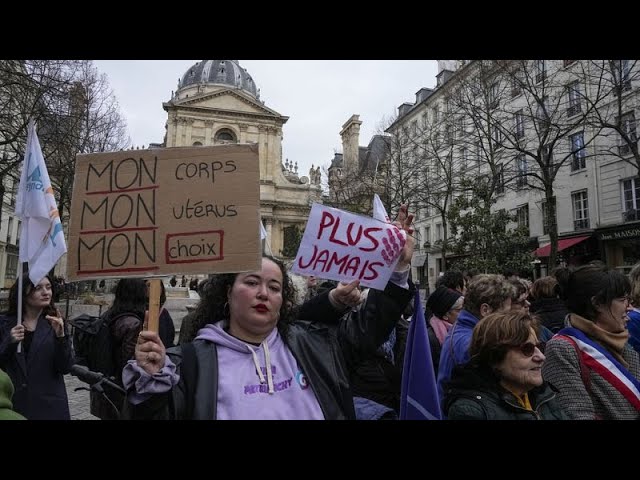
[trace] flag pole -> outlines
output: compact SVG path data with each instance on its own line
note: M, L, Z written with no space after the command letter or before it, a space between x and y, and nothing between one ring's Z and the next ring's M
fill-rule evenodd
M18 282L18 288L17 311L17 325L22 325L22 307L23 301L22 303L23 289L23 263L19 261L18 276L17 280ZM17 348L17 353L22 353L22 341L19 341Z

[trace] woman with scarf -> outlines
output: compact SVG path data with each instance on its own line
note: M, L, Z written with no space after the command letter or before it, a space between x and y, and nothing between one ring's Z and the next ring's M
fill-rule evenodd
M456 321L459 314L463 307L464 298L459 291L448 288L444 286L439 286L429 297L426 304L426 310L432 312L432 315L428 321L427 325L430 347L435 374L437 377L442 345L448 332Z
M559 391L558 398L563 409L571 419L598 419L611 420L640 418L640 356L628 343L629 334L626 328L630 288L629 280L621 273L601 265L588 264L579 268L570 274L567 285L566 300L569 311L564 327L546 345L546 361L543 367L543 377Z

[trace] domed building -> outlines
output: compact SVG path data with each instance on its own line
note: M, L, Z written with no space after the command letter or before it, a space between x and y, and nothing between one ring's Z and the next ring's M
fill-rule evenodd
M281 257L294 257L300 234L308 218L311 203L321 201L319 170L311 170L308 176L299 176L297 164L282 159L282 127L289 118L269 108L260 99L260 91L250 74L235 60L205 60L196 63L179 79L178 87L168 102L163 103L163 108L168 114L164 146L169 147L208 145L231 143L259 143L261 216L267 232L267 241L274 255Z

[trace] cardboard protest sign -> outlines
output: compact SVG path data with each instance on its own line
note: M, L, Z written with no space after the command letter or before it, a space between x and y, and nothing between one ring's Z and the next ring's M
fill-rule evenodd
M188 147L112 152L77 156L71 209L67 276L71 281L110 277L165 275L175 273L204 273L250 271L260 268L261 246L257 224L259 220L259 165L257 145L222 145L210 147Z
M384 289L398 261L399 256L406 241L405 233L393 225L371 218L358 215L318 204L314 204L292 269L293 272L304 275L314 275L321 278L343 281L352 281L359 278L361 285L380 290Z

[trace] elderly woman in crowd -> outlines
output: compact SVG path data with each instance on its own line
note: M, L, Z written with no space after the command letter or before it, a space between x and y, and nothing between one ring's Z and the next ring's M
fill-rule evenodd
M471 360L467 365L456 367L446 388L444 410L450 420L557 420L566 418L558 404L555 392L543 380L541 371L545 360L537 335L538 323L525 311L515 311L494 313L482 319L476 326L473 332L470 348Z
M640 356L628 344L629 333L626 328L630 287L629 280L621 273L601 265L590 264L578 268L570 274L567 286L568 327L561 329L546 345L547 360L543 368L543 375L559 392L558 397L561 405L571 419L639 419L640 413Z

